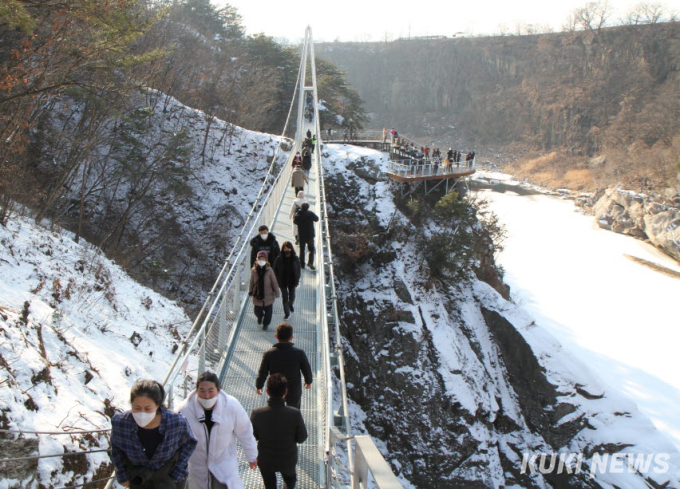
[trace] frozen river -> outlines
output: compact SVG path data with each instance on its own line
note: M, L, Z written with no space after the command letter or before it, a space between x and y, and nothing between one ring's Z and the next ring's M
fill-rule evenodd
M653 270L630 259L635 256L680 273L680 267L675 261L652 246L641 241L598 228L593 217L581 214L571 201L544 195L520 195L512 190L501 193L491 190L481 190L480 195L490 201L490 207L506 227L508 236L498 260L506 271L505 281L512 287L512 298L534 316L538 324L551 332L565 348L587 365L606 387L632 399L660 430L671 436L680 448L680 280Z

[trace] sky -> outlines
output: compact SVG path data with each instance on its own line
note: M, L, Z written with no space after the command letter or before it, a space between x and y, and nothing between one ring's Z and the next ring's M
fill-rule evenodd
M463 2L443 2L439 0L422 0L408 3L400 1L386 2L350 0L331 2L254 0L212 0L217 5L229 4L236 7L242 17L247 34L263 33L276 38L284 38L296 43L303 37L306 26L311 24L314 40L319 41L382 41L405 37L429 35L444 35L448 37L460 32L470 35L490 34L499 33L502 24L509 33L515 33L518 22L537 25L549 24L558 31L574 8L584 6L587 0L521 0L515 3L504 0L475 0ZM615 12L614 19L620 17L641 0L608 0ZM646 0L650 3L660 3L670 10L680 11L680 0Z

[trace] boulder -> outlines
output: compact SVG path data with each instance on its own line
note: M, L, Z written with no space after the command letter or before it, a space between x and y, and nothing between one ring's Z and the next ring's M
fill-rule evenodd
M661 248L676 259L680 261L680 211L676 210L670 210L653 214L648 214L645 218L645 232L652 243Z
M661 248L676 259L680 259L680 210L654 201L646 195L610 188L605 191L604 195L598 200L593 209L598 225L602 228L643 239L648 239L655 245Z

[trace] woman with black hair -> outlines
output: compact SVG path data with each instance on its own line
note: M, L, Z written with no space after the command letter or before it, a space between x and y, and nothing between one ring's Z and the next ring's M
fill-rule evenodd
M185 481L188 473L187 465L197 443L185 418L165 408L163 404L165 393L161 384L153 380L140 380L132 387L130 397L131 409L113 416L111 439L112 457L118 482L125 487L144 489L181 489L185 487Z
M254 470L257 466L257 446L249 417L237 399L225 393L221 388L219 379L214 372L205 372L197 379L196 388L178 408L178 412L186 417L199 443L189 461L188 489L243 489L244 485L239 476L239 470L237 446L237 438L240 443L250 468Z
M285 241L281 247L281 252L274 263L273 267L282 297L284 313L284 318L286 321L294 310L295 290L298 286L300 281L301 269L300 261L295 252L294 245L289 241Z

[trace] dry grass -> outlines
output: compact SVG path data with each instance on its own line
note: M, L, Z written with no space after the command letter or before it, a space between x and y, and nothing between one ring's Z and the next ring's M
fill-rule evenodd
M596 187L592 173L590 169L584 167L583 163L572 158L552 151L551 153L533 158L529 157L528 159L520 160L515 168L514 173L521 178L525 178L542 186L553 188L560 188L565 187L574 190L592 190Z

